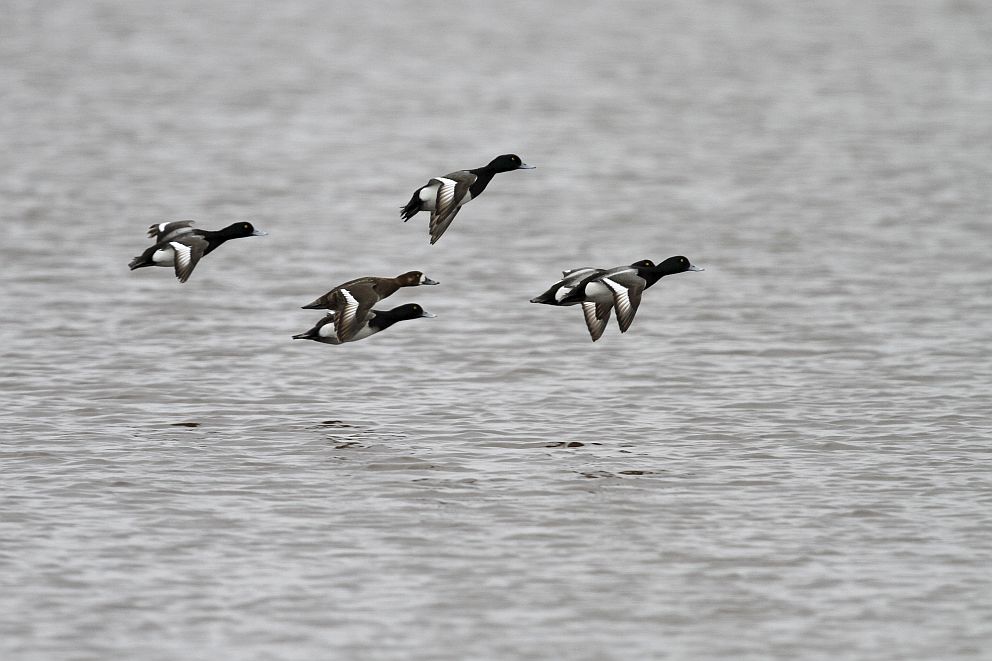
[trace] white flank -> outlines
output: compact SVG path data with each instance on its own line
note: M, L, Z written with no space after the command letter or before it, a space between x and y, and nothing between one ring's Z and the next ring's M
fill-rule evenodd
M157 266L170 267L174 265L175 257L175 251L170 248L164 248L155 251L152 256L152 260Z
M437 190L440 184L432 184L422 188L419 194L419 198L421 202L421 206L422 210L434 211L435 202L437 195Z
M594 281L589 283L585 287L585 292L586 300L607 303L613 303L613 294L609 287L599 281Z

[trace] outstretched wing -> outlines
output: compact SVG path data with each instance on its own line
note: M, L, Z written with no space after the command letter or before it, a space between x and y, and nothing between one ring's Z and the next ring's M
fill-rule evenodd
M180 240L170 241L169 246L175 251L174 268L176 276L181 283L185 283L208 246L208 242L204 238L191 234L187 236L182 236Z
M600 281L612 291L618 322L621 332L626 332L633 320L641 300L641 295L647 282L638 277L624 279L630 283L626 286L608 277L603 277Z
M348 341L364 326L372 306L378 301L378 297L370 285L357 285L349 288L338 288L335 298L334 313L334 326L336 335L341 342Z
M149 226L147 236L152 239L157 243L170 240L185 234L191 233L194 221L190 220L183 220L157 224Z
M461 205L468 201L469 187L478 177L466 171L451 174L431 179L428 185L437 185L436 197L429 224L430 238L430 243L434 244L446 230L457 214Z
M581 305L587 327L593 342L597 341L602 335L609 319L611 307L608 303L583 302Z

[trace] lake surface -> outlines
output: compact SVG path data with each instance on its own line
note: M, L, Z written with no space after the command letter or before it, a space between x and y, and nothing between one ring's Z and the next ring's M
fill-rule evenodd
M175 659L988 659L992 654L992 230L992 8L981 2L773 2L447 3L14 1L0 23L0 457L0 655L4 660ZM646 294L632 328L591 343L578 310L528 304L569 266L608 266L684 254L707 271L668 277ZM299 306L356 275L392 275L420 268L442 285L399 291L388 303L418 302L438 317L402 323L368 340L338 347L290 340L321 317ZM247 218L270 236L233 241L204 259L184 286L166 269L127 270L151 223L186 218L210 230ZM402 224L398 210L430 176L483 164L510 151L538 169L500 174L431 247L424 214Z

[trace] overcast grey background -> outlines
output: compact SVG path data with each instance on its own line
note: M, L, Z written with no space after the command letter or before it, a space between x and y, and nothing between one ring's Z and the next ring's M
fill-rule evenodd
M982 2L445 2L7 2L0 23L0 453L0 654L5 659L979 659L992 654L990 445L992 9ZM565 267L615 265L684 253L708 270L667 278L647 293L631 331L590 343L579 311L529 304ZM396 293L390 305L418 301L438 318L405 322L369 340L339 348L289 340L321 316L298 307L352 276L396 274L415 267L443 284ZM151 223L184 218L210 230L247 218L271 236L233 241L203 260L185 286L164 269L126 270ZM424 216L402 224L398 209L429 176L480 165L514 151L538 169L501 174L430 247Z

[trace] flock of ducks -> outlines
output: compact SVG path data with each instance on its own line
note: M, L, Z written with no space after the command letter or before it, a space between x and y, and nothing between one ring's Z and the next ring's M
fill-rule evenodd
M592 342L601 338L614 309L620 331L625 333L632 323L644 291L666 275L703 270L679 254L656 264L648 259L609 269L586 267L563 271L561 279L530 302L559 306L580 305ZM374 306L403 287L440 284L418 271L411 271L391 278L366 276L340 284L302 308L327 310L325 316L310 329L291 337L335 345L364 339L389 327L399 321L434 316L414 302L387 310L376 310ZM470 170L460 170L432 179L416 190L400 213L404 223L421 211L430 211L428 232L433 245L448 228L462 207L483 192L496 174L535 167L526 164L514 153L497 157L485 166ZM193 221L183 220L152 225L147 232L154 244L129 262L130 270L152 266L173 267L178 280L185 284L200 259L230 239L267 235L248 222L238 222L216 231L192 228Z

